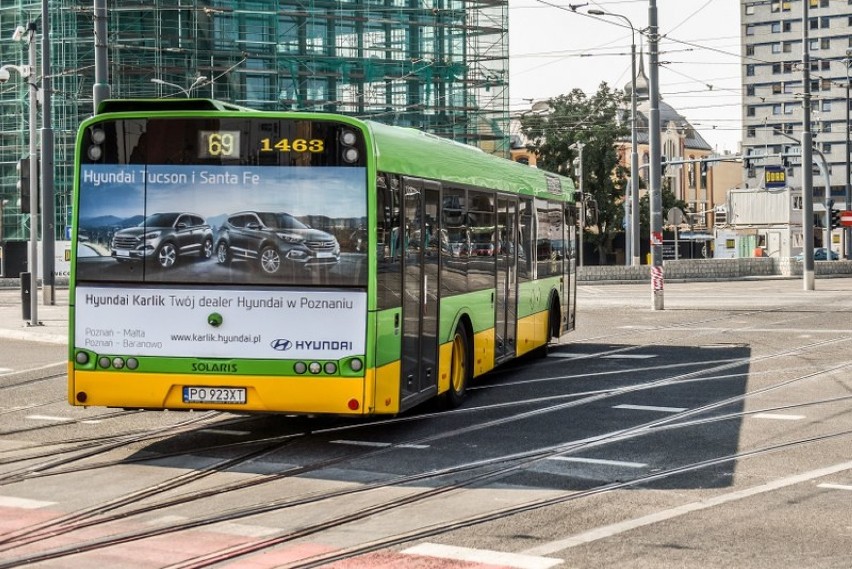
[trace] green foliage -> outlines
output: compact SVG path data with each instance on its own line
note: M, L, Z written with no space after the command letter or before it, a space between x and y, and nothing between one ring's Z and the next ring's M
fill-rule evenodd
M585 239L596 245L602 262L611 251L614 235L622 230L624 212L622 203L629 176L629 169L620 165L616 145L617 141L630 134L629 125L617 119L622 115L624 93L610 89L606 83L601 83L596 93L590 97L578 89L549 100L550 109L547 113L526 115L521 118L522 133L531 141L527 148L537 154L539 168L572 177L578 187L582 187L585 195L597 202L598 218L592 232L586 233ZM575 143L583 144L583 181L581 185L573 166L573 160L579 156L579 150L570 148Z
M670 190L668 182L662 188L661 192L662 202L662 215L663 225L665 225L665 220L670 209L675 208L679 208L685 213L689 213L689 205L683 200L676 199L675 194ZM647 193L639 199L640 234L646 236L650 236L650 201L649 196Z

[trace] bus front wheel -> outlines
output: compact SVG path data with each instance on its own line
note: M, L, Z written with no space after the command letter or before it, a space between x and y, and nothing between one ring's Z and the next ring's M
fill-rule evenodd
M469 339L466 329L460 325L456 330L453 336L450 369L450 385L448 390L444 395L443 401L446 408L455 408L462 404L466 396L466 391L471 371L470 360Z

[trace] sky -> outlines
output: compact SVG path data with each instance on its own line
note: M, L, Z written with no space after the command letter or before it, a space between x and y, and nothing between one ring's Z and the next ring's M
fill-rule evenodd
M649 0L511 0L509 6L510 108L514 113L529 109L531 100L545 100L578 88L591 97L603 81L613 88L621 89L631 81L630 49L633 33L624 18L587 15L587 9L600 10L626 17L636 30L637 51L642 50L646 76L649 72L646 35L639 33L648 26ZM738 152L741 131L740 0L657 0L660 63L659 82L661 98L687 119L717 152ZM574 13L568 5L581 6Z

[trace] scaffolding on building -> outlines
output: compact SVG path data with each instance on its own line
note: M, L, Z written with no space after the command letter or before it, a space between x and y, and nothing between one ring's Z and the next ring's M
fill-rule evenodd
M261 110L306 110L336 112L392 124L416 128L509 158L508 69L508 0L108 0L108 40L110 95L115 98L210 97ZM55 175L57 238L63 239L71 205L73 146L78 124L91 115L94 75L93 2L50 0L53 97L53 126L56 138ZM0 240L26 240L28 216L19 212L16 162L27 153L27 84L13 80L0 88L0 200L6 199ZM0 0L0 34L40 17L41 0ZM27 56L20 45L0 41L0 63L21 64Z

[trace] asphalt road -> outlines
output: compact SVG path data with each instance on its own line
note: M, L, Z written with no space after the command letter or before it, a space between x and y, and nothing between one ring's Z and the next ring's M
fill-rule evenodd
M543 360L518 360L476 381L461 409L445 413L427 405L399 417L365 420L70 408L65 402L64 345L3 339L0 353L0 569L32 562L34 567L415 567L846 568L852 565L852 357L852 279L817 280L817 291L803 291L801 280L777 280L668 284L663 311L653 311L650 285L579 286L577 327Z

